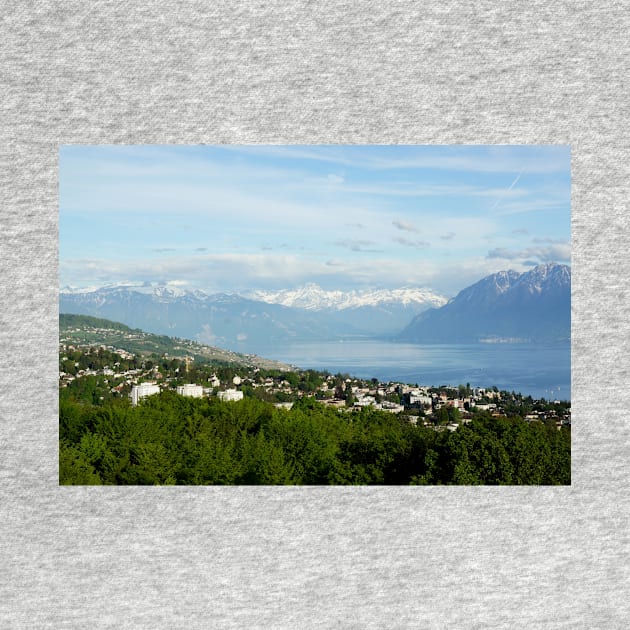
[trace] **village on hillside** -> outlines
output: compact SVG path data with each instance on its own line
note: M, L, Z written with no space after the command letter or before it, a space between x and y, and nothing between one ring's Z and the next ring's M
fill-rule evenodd
M290 409L297 400L308 396L327 406L338 409L340 413L352 413L367 407L395 414L413 424L423 424L439 431L454 431L462 424L469 422L475 412L484 411L495 417L518 415L528 422L554 423L558 429L571 423L570 402L555 400L535 400L515 392L499 392L496 387L472 387L468 384L431 386L396 382L380 382L374 378L368 380L340 374L334 375L313 370L267 369L252 365L235 365L197 360L189 354L171 356L167 353L146 356L109 345L71 343L72 338L62 338L60 342L60 365L59 384L60 390L68 388L94 405L113 399L129 399L135 407L145 398L169 390L186 397L215 397L224 401L238 401L250 397L271 403L280 408Z

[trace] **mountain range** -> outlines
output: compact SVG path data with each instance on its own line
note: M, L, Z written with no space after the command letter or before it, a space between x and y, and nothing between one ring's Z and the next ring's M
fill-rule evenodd
M63 288L60 293L60 312L95 316L117 321L158 334L173 335L205 343L240 348L249 343L253 345L299 341L333 340L396 334L418 313L429 307L446 303L446 299L428 290L416 289L402 289L374 291L329 292L312 283L295 291L257 292L247 297L226 293L210 294L198 290L190 291L175 287L125 284L117 284L99 288L81 289Z
M278 343L325 341L377 337L420 343L454 343L488 341L556 341L570 339L570 312L571 270L568 266L550 263L538 266L527 272L503 271L488 276L462 291L450 300L428 289L404 288L390 290L326 291L314 283L292 290L253 292L246 296L222 293L210 294L197 290L192 291L171 286L120 284L88 289L63 288L60 293L60 313L72 313L106 318L153 333L190 339L203 343L244 351L248 345L256 347Z
M445 305L436 309L430 309L416 316L396 339L400 341L423 343L449 343L519 341L526 342L553 342L570 340L571 316L571 267L549 262L535 267L528 272L502 271L488 276L462 291Z
M280 304L284 306L302 308L308 310L344 310L371 306L398 305L424 307L432 306L437 307L446 303L447 299L428 289L418 288L410 288L340 291L326 291L316 284L310 283L296 289L276 291L258 291L251 293L250 298L270 303Z

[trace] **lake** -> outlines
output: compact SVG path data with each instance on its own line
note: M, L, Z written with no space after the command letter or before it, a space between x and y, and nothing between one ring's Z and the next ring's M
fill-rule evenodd
M439 344L421 345L368 340L338 342L308 342L285 345L233 348L241 352L250 352L307 369L327 370L334 374L340 372L363 378L375 377L382 381L397 381L422 385L456 385L468 383L472 386L487 387L495 386L502 390L515 391L538 398L570 400L571 394L571 351L569 343L548 345L508 343L480 344Z

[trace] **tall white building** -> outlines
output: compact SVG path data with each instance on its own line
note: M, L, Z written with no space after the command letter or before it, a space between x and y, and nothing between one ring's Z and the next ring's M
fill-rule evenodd
M159 386L155 383L149 382L148 382L133 386L130 394L132 406L137 406L139 400L146 397L160 392Z
M421 393L416 390L409 393L409 404L420 403L425 406L431 406L432 402L432 398L429 396Z
M220 400L227 401L238 401L243 399L243 392L235 389L226 389L228 390L218 392L218 396Z
M191 384L184 384L176 387L176 391L179 395L197 398L201 398L203 395L203 388L201 385Z

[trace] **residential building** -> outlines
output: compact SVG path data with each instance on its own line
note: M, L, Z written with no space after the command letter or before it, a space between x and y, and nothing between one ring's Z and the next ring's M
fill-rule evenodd
M151 382L148 382L137 385L133 385L130 396L131 398L132 406L137 406L139 400L148 396L156 394L160 392L160 387L155 383Z
M218 396L220 400L227 401L237 401L242 400L244 395L243 392L235 389L226 389L228 390L218 392Z
M196 398L201 398L203 395L203 388L201 385L191 384L184 384L176 387L177 394L184 396Z

